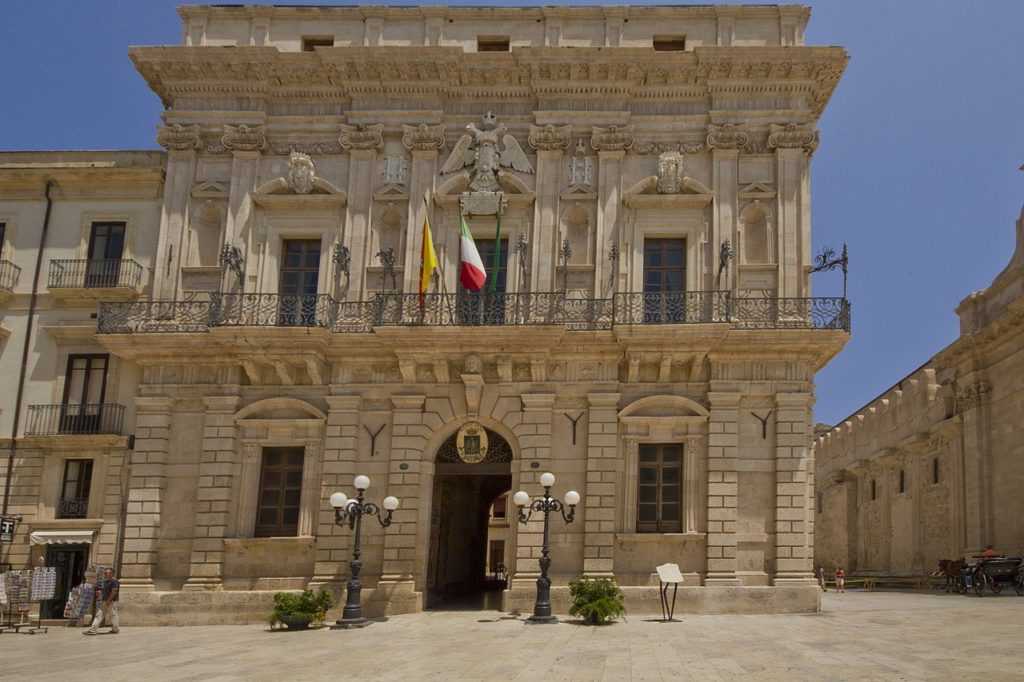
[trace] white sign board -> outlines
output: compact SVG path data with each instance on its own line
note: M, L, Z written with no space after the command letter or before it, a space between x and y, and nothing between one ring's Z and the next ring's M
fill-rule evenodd
M657 567L656 570L662 583L682 583L684 579L677 564L668 563Z

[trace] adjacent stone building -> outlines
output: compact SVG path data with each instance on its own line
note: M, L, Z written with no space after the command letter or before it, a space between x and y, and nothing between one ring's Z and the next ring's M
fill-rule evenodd
M930 573L941 559L977 555L988 543L1007 556L1024 555L1024 502L1018 492L1024 472L1024 330L1024 212L1016 227L1016 250L1010 262L986 290L970 294L957 308L961 330L960 337L899 383L817 439L815 449L818 506L815 561L830 568L840 565L863 574L908 576Z
M13 435L10 511L25 517L6 555L15 567L44 559L120 565L126 622L238 621L263 617L272 590L322 586L343 591L352 533L337 526L327 498L366 473L369 498L400 497L393 525L363 527L364 599L367 613L399 613L473 600L498 583L505 608L532 608L542 534L538 519L519 526L508 493L522 489L539 496L542 472L556 474L555 496L577 489L583 499L570 526L556 518L551 535L556 606L564 605L566 581L583 574L618 577L633 609L656 603L656 565L677 562L686 577L684 609L711 611L809 611L819 606L811 571L814 519L810 424L814 374L839 352L850 335L846 300L811 297L809 163L819 140L815 126L848 60L842 48L803 45L808 8L793 6L547 8L183 7L183 45L132 48L130 57L165 107L156 137L164 152L0 154L0 222L6 228L2 257L21 273L5 290L1 371L15 377L29 348L18 417L14 387L1 398L0 430ZM464 218L494 286L474 294L459 287L460 225ZM440 265L421 297L420 253L427 218Z

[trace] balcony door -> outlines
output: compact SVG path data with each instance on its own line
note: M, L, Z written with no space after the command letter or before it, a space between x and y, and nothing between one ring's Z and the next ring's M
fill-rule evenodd
M60 433L98 433L102 421L109 356L105 354L69 355L61 411Z
M102 222L92 224L87 259L87 264L84 283L86 287L113 287L118 286L123 255L125 232L125 222Z
M281 326L314 326L316 322L316 305L321 253L321 242L318 238L311 240L284 240L279 281L280 302L278 319Z
M660 324L684 322L686 307L685 296L685 271L686 241L680 237L669 239L644 239L644 269L643 274L644 324Z
M481 239L474 240L487 274L487 282L482 290L473 293L459 285L459 307L461 324L468 325L502 324L505 319L507 298L506 293L508 250L508 240ZM497 272L494 268L495 251L500 246ZM490 292L492 282L496 282L494 292Z

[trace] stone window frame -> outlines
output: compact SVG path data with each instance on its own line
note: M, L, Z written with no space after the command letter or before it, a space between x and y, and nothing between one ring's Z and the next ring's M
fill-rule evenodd
M67 460L92 460L92 473L90 483L86 519L96 519L103 518L103 507L105 503L105 494L104 489L109 470L110 450L90 447L57 450L51 449L47 452L40 482L40 492L36 518L74 524L82 519L60 519L57 515L59 502L62 492L63 476ZM75 438L89 439L89 436Z
M93 225L100 223L125 223L124 241L121 257L121 261L135 260L135 242L140 232L140 216L138 212L91 212L83 211L81 215L81 224L79 242L76 248L76 260L87 260Z
M620 272L625 272L627 279L625 291L644 292L644 244L646 239L660 239L673 238L685 240L685 292L699 292L707 288L703 272L704 266L703 249L707 238L708 222L702 210L695 212L680 211L666 212L652 210L640 212L630 221L632 228L624 239L632 238L632 243L621 244L623 262L619 264Z

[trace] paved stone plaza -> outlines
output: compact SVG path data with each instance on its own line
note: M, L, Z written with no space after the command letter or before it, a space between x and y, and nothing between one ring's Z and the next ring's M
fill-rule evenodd
M1024 600L1012 594L981 598L934 593L852 592L841 595L825 593L822 613L814 615L778 615L682 616L682 622L664 624L642 615L610 627L588 628L568 623L551 626L525 626L521 621L497 612L429 612L399 616L361 631L269 632L261 626L229 626L124 628L120 635L86 638L77 630L54 628L47 635L0 635L3 679L62 680L304 680L341 678L371 680L834 680L1020 679L1024 658L1018 639L1024 623Z

